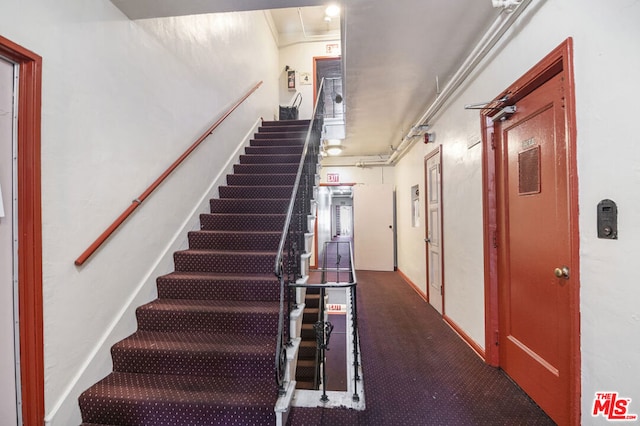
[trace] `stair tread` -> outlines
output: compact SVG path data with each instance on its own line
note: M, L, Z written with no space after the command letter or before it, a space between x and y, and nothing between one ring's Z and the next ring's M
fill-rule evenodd
M238 250L204 249L184 249L186 250L177 251L176 253L204 254L213 255L219 254L220 255L228 255L261 256L261 255L268 256L272 256L277 254L277 251L270 251L260 250L254 251L242 250Z
M105 399L135 402L140 401L156 401L160 404L174 404L182 406L197 404L220 407L225 406L264 407L273 410L277 396L275 382L272 377L265 378L259 377L219 377L180 375L165 375L113 372L81 395L80 399Z
M229 333L183 332L164 332L140 330L114 345L113 350L119 350L156 351L178 353L183 352L196 353L223 353L231 355L249 354L254 355L259 354L269 357L273 356L276 342L274 336L262 335L245 335Z
M286 217L286 214L280 213L261 213L263 214L257 213L219 213L202 213L201 216L207 216L230 217L241 217L246 218L253 217L262 218L269 217L271 218Z
M315 367L316 363L315 359L312 360L308 359L299 359L297 363L298 367Z
M272 301L257 301L235 300L210 300L188 299L155 299L155 300L139 307L140 310L160 310L171 311L180 310L186 312L200 311L233 312L243 311L247 313L278 313L279 309L278 302Z
M236 231L230 230L206 229L203 229L195 231L191 231L189 232L202 233L214 234L229 235L252 235L256 234L263 235L263 234L270 235L281 235L283 231L261 230L240 230Z
M310 390L316 390L313 381L310 381L300 380L296 377L296 387L297 389Z
M261 168L256 166L262 166L267 165L271 168L273 168L273 173L268 173L262 172L260 173L267 174L280 174L281 172L280 168L284 168L286 169L291 167L295 163L289 162L284 162L282 163L258 163L240 164L236 163L235 166L243 166L239 169L254 168L260 169ZM260 155L242 154L245 156L266 156L264 155ZM257 167L250 167L255 166Z
M273 274L246 274L226 273L204 272L185 272L175 271L163 276L167 278L199 280L225 280L270 281L278 280Z

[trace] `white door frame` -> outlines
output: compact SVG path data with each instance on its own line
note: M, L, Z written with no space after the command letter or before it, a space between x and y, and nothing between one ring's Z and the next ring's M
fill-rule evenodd
M444 290L444 250L442 194L442 146L438 145L432 152L425 156L424 162L425 168L425 195L424 199L425 213L426 278L426 292L429 303L441 314L445 315ZM435 252L438 256L437 264L433 265L432 256ZM437 219L432 220L432 212L435 208ZM435 160L434 167L429 167L429 163Z

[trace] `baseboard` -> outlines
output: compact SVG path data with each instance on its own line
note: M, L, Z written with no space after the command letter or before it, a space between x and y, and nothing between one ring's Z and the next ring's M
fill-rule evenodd
M485 361L485 350L480 346L466 333L449 317L445 314L443 317L444 322L450 326L460 337L463 341L469 345L474 351L479 356ZM425 302L429 302L428 301L426 294L422 292L420 288L414 283L398 268L397 272L402 278L406 282L412 287Z
M485 350L481 347L467 334L449 317L443 314L443 319L461 338L466 343L475 351L477 355L481 358L486 361L485 354Z
M156 278L171 271L173 264L173 253L188 246L188 231L199 229L199 217L200 213L209 211L209 199L217 197L217 188L226 183L226 175L232 172L233 166L238 159L242 149L249 144L251 138L261 124L262 119L258 118L250 129L244 136L225 164L182 223L157 258L143 278L134 289L129 297L123 304L122 308L107 327L89 355L76 374L45 416L44 422L46 426L63 426L80 423L78 401L79 395L90 386L112 371L110 351L112 345L135 331L137 324L135 317L135 311L137 307L152 300L156 297Z
M398 267L397 272L404 281L408 283L425 302L428 302L427 294L423 292L416 284L412 282L410 278L406 276Z

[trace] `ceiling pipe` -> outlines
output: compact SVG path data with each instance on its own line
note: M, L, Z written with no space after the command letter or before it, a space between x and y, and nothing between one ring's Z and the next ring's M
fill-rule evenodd
M388 160L383 163L376 161L367 162L362 160L355 165L359 167L365 167L368 165L392 165L401 158L404 154L416 141L416 136L412 136L412 130L417 126L425 126L436 115L445 103L461 85L468 76L496 44L504 34L513 24L532 1L533 0L524 0L514 5L512 10L504 9L503 10L480 40L473 50L433 102L407 134L402 138L401 142L392 153Z

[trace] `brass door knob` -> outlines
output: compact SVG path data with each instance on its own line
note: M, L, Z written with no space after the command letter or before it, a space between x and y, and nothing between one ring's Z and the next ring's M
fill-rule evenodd
M570 274L570 269L566 266L561 266L563 267L555 268L554 273L554 274L557 278L561 278L568 279Z

